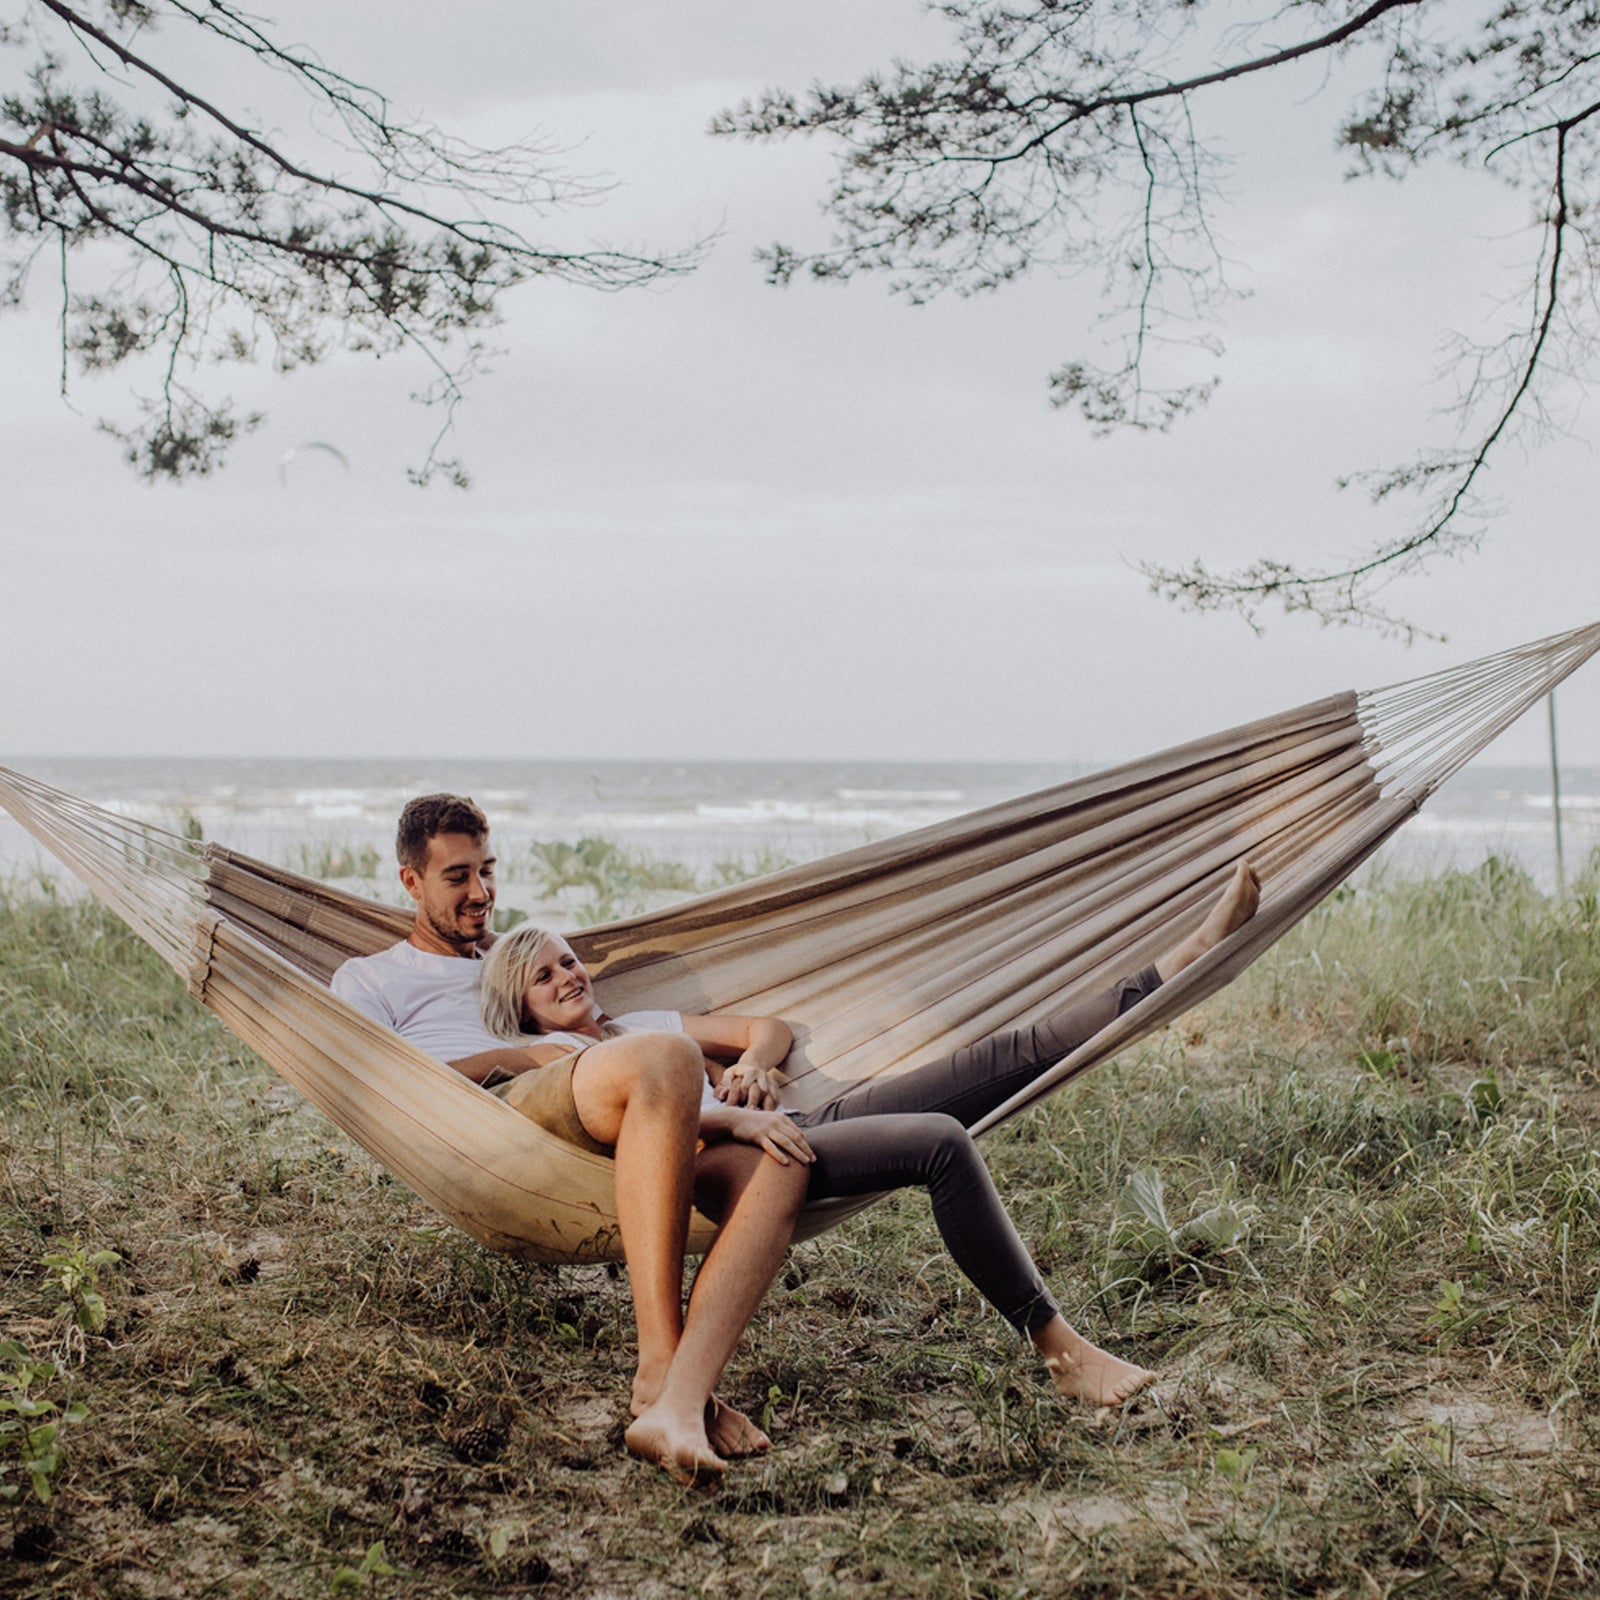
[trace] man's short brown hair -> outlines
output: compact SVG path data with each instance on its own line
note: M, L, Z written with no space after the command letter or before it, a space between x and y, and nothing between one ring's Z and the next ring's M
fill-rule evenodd
M409 866L420 872L425 866L429 842L433 837L448 833L460 833L479 841L487 837L489 830L488 819L470 798L446 793L418 796L406 804L400 816L396 842L397 857L401 866Z

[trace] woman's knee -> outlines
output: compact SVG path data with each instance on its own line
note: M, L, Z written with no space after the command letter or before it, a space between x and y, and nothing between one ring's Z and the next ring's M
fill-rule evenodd
M779 1177L777 1186L785 1209L790 1216L797 1216L804 1207L809 1194L810 1178L810 1167L793 1159L783 1166L764 1156L774 1166L778 1168Z
M691 1127L698 1115L703 1059L693 1041L677 1034L650 1034L608 1040L585 1051L574 1065L572 1085L576 1108L586 1128L614 1130L594 1135L612 1142L616 1136L613 1126L628 1110L667 1111Z
M688 1100L698 1107L704 1075L704 1059L697 1045L684 1034L662 1033L638 1036L628 1042L636 1046L636 1064L634 1070L637 1090L667 1098Z
M759 1193L761 1209L774 1223L791 1230L807 1200L811 1168L793 1160L782 1165L764 1152L757 1151L761 1161L751 1175L748 1187Z

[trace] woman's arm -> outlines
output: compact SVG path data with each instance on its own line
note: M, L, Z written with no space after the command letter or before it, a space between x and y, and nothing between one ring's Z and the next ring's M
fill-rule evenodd
M747 1105L762 1110L775 1109L779 1103L779 1081L775 1074L788 1055L793 1042L793 1032L781 1019L760 1016L683 1014L683 1029L709 1059L729 1063L714 1093L731 1106Z

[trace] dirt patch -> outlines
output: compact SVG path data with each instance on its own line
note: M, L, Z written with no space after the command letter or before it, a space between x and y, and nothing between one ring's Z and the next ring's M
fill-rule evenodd
M1419 1425L1436 1436L1447 1435L1455 1450L1474 1460L1527 1460L1550 1456L1563 1449L1557 1421L1547 1412L1534 1410L1514 1399L1473 1392L1451 1385L1443 1385L1394 1412L1397 1429L1414 1431Z

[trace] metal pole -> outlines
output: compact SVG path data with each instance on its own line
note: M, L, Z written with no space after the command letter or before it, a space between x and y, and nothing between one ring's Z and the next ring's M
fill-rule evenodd
M1554 825L1557 896L1564 896L1566 887L1562 831L1561 803L1555 701L1555 693L1552 688L1548 697L1552 798Z

